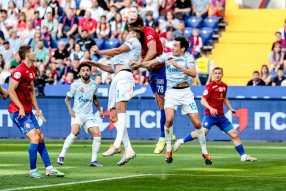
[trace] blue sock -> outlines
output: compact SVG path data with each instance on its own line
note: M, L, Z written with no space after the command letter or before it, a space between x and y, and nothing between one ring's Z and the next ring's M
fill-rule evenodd
M185 137L183 139L184 142L192 141L193 139L191 135L191 133L189 134Z
M160 137L166 138L165 137L165 131L164 127L166 119L165 114L165 112L163 108L161 111L160 109L161 113L160 126L161 132Z
M239 145L234 148L237 150L237 151L241 156L245 154L245 152L242 144Z
M36 169L37 157L38 144L30 143L29 150L30 167L31 170Z
M48 152L47 151L46 147L44 142L40 143L39 142L38 151L41 156L44 163L45 167L51 166L51 164Z

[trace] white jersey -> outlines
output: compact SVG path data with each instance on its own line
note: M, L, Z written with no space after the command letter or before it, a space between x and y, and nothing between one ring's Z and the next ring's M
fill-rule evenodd
M68 97L74 97L74 102L73 109L75 113L76 116L89 116L93 115L93 105L92 107L93 101L93 96L98 94L97 93L98 89L98 84L93 80L89 80L91 81L87 84L83 83L81 79L79 79L71 85L69 90L67 94Z
M114 71L115 65L120 64L122 64L128 67L132 70L132 66L129 65L129 62L131 59L135 61L138 61L139 57L141 53L141 44L137 38L131 38L122 45L127 45L130 49L130 51L117 55L112 58L112 67Z
M167 85L167 89L170 89L184 82L187 82L191 86L194 81L194 79L190 76L186 74L182 71L174 66L169 64L169 63L170 60L174 60L177 64L185 68L187 68L191 66L196 66L194 61L194 57L190 54L186 52L183 56L179 57L173 55L172 52L170 53L164 53L156 58L156 60L160 63L165 62L166 72Z

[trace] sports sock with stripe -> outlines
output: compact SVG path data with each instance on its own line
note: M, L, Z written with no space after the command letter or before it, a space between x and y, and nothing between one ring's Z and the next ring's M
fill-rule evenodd
M91 162L96 161L97 161L97 155L100 148L101 142L101 137L93 137L92 151L92 155Z
M64 143L63 148L59 156L61 157L65 157L65 155L67 151L72 144L74 140L76 137L76 136L71 133L70 134L66 139Z

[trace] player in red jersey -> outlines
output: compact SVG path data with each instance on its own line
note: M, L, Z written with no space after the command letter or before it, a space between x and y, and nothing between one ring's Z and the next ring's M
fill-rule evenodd
M29 156L30 162L30 177L35 178L43 178L43 176L38 172L36 168L37 156L37 151L40 154L45 165L46 169L46 176L53 176L62 177L65 175L52 166L49 157L44 141L44 136L41 131L37 121L40 117L45 123L46 121L41 113L36 100L36 96L34 88L34 83L36 70L32 64L36 61L35 56L36 55L31 47L32 46L21 46L19 50L19 56L21 57L22 63L12 72L8 92L11 100L8 111L12 120L17 126L23 135L24 134L30 138ZM35 116L32 112L32 106L34 106L36 112Z
M213 74L214 80L207 85L204 91L203 96L201 100L201 104L206 108L205 112L205 116L202 124L203 124L205 135L206 135L214 125L218 126L222 131L231 136L234 147L241 156L241 161L257 161L257 159L248 155L246 155L238 133L234 128L231 122L225 117L223 108L223 104L225 104L235 116L237 111L232 108L226 95L228 86L224 83L221 80L223 76L223 70L220 66L213 69ZM195 130L183 139L178 139L174 146L174 150L177 151L182 144L186 142L197 138Z
M155 154L159 154L162 153L166 144L164 128L165 123L166 119L164 109L164 100L167 82L166 77L165 67L165 63L162 63L155 66L155 68L147 68L150 72L149 77L149 83L153 93L155 97L156 102L159 107L161 111L160 127L161 131L160 137L156 147L154 151ZM163 54L163 47L161 42L159 38L159 34L152 28L148 26L144 26L144 21L140 15L138 14L137 20L133 23L129 25L129 30L134 30L136 29L145 32L145 43L142 44L142 53L141 53L143 60L138 62L144 62L149 61ZM172 141L175 141L175 135L172 136Z

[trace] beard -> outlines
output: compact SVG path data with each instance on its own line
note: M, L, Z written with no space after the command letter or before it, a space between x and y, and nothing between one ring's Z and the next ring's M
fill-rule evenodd
M88 81L90 77L91 76L82 76L82 79L86 81Z

